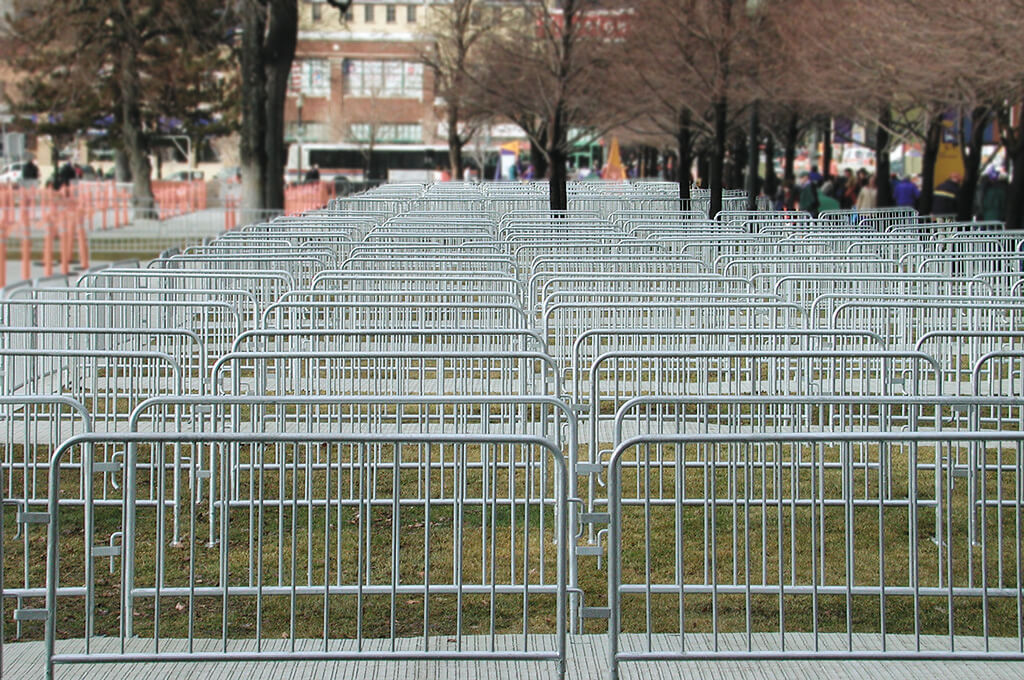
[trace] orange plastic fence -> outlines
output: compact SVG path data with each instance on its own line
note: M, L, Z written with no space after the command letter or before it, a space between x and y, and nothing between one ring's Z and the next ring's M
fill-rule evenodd
M290 215L300 214L312 210L323 208L335 195L333 182L319 182L290 186L285 189L285 204L284 208L285 214Z
M132 220L132 194L130 189L109 181L99 182L76 182L57 191L44 187L23 187L15 185L0 185L0 260L0 286L7 284L6 258L9 238L21 235L21 279L31 278L32 234L41 235L44 275L52 275L56 265L64 275L69 273L73 262L84 268L89 266L88 231L114 229L128 225ZM152 182L158 218L165 219L205 209L207 205L206 184L201 181L188 182Z

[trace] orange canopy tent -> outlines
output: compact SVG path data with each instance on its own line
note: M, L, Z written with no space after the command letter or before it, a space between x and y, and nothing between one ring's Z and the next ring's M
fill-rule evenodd
M617 138L613 137L607 161L601 172L602 179L609 180L626 180L626 169L621 160L619 145Z

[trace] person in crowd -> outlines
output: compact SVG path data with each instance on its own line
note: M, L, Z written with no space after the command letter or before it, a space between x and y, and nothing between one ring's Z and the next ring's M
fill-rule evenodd
M814 184L816 187L820 185L823 179L823 178L817 166L812 164L812 165L808 174L810 182Z
M850 209L854 207L861 189L865 182L859 175L854 175L850 170L850 176L840 201L842 207L846 209Z
M794 211L796 208L796 194L794 184L791 179L786 179L780 185L776 194L774 208L777 211Z
M845 204L845 193L852 179L852 172L848 167L844 172L839 175L835 180L833 192L833 196L839 201L841 208L849 208L850 206Z
M830 193L820 190L818 192L819 210L819 214L822 212L838 210L840 207L839 201Z
M867 182L859 191L855 205L856 210L861 211L869 210L877 207L877 192L876 179L874 175L869 175Z
M304 179L305 183L316 183L320 181L320 175L319 168L317 164L313 164L306 173Z
M1008 189L1008 179L1005 172L994 169L986 174L981 183L980 218L985 221L1005 221L1005 214L1006 200Z
M933 215L951 215L957 213L957 203L959 194L961 187L961 176L957 173L953 173L943 182L934 188L932 211Z
M829 197L833 196L834 188L835 185L832 176L825 176L819 187L819 195L829 196Z
M896 207L914 207L920 196L920 190L912 180L909 175L906 175L893 185L893 196Z
M28 187L34 187L38 184L39 176L39 170L30 156L23 167L22 170L22 185Z
M809 172L803 172L800 176L798 207L801 211L810 213L812 217L817 217L820 210L820 205L817 188Z

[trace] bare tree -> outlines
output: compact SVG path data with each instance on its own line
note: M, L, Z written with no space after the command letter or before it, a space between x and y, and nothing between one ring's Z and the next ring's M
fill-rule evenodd
M286 149L284 139L284 105L297 41L298 19L297 0L232 0L240 19L241 36L238 48L241 73L241 113L240 154L242 174L242 208L249 210L283 209L284 205L284 175Z
M550 178L550 209L563 210L567 208L566 162L573 145L569 133L572 128L588 128L598 135L624 121L624 110L615 98L604 96L608 89L607 71L618 56L617 42L601 29L603 18L620 9L599 7L585 0L561 0L557 8L544 0L520 0L516 4L515 20L489 40L479 69L472 78L483 96L482 103L488 111L508 117L519 124L530 138L532 148L543 152Z
M115 122L114 136L127 155L133 181L133 201L142 214L149 214L153 205L148 154L150 137L160 116L178 113L176 95L201 90L202 81L187 78L196 71L168 68L168 59L180 64L179 54L187 54L192 59L217 53L218 39L225 27L223 6L216 0L196 2L163 2L155 0L122 0L114 3L97 0L55 0L44 5L26 0L16 2L9 32L14 39L12 65L21 72L18 101L22 113L42 114L52 133L72 135L92 126L95 120L111 114Z
M661 128L674 131L681 167L688 167L695 130L705 131L711 141L710 165L711 215L721 211L726 151L729 136L750 105L771 90L778 68L772 52L759 49L775 24L765 23L777 4L769 0L756 3L737 0L650 0L636 5L627 50L631 80L643 85L646 96L635 100L650 104L646 114ZM688 188L680 184L681 198L688 197Z
M450 2L433 4L429 14L427 28L424 38L426 46L421 52L421 60L434 73L435 92L442 101L449 151L449 164L452 177L461 180L463 176L462 148L471 140L477 129L475 122L479 115L478 98L471 76L472 71L477 70L473 62L482 56L481 46L484 40L507 21L510 12L507 7L485 0L450 0Z

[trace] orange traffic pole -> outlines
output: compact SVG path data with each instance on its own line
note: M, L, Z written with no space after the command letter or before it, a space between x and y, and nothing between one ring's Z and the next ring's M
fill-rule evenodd
M0 224L0 240L0 288L7 286L7 247L8 225L5 221L3 224Z
M78 250L80 267L84 270L89 269L89 253L88 238L84 227L80 227L78 230Z
M43 262L44 276L52 276L53 270L53 258L54 238L55 224L48 219L44 227Z
M70 216L66 211L61 214L60 229L59 233L60 241L61 273L67 277L70 273L70 244L69 240Z
M21 260L22 268L22 280L27 280L31 278L31 237L28 223L24 222L22 229Z

